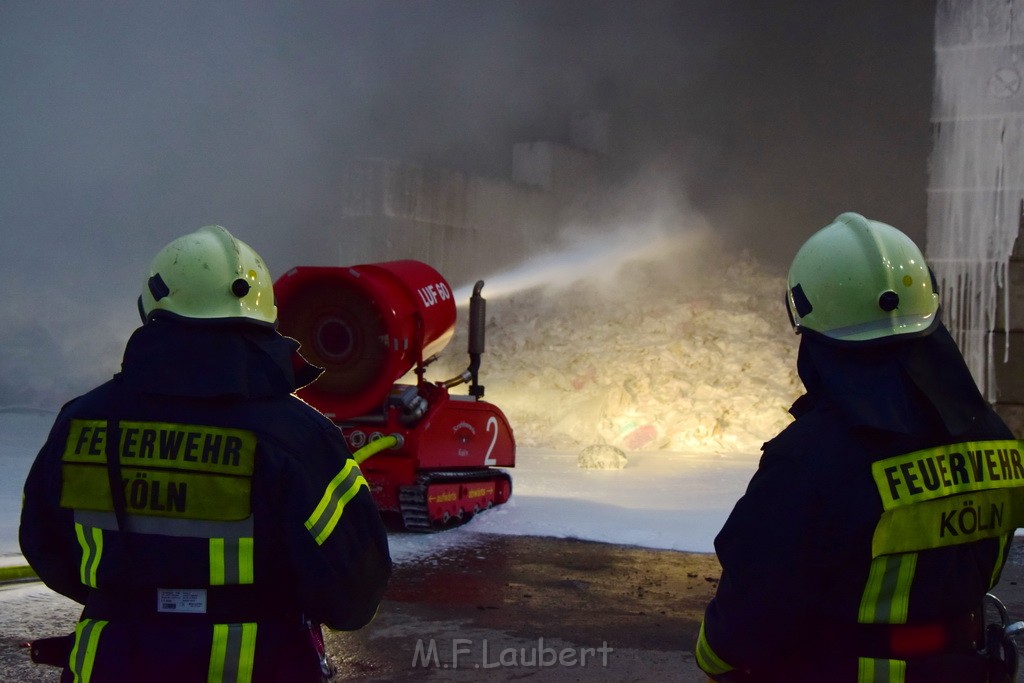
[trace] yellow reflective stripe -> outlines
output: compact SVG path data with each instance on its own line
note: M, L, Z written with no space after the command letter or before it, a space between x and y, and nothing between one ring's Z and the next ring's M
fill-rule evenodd
M209 538L209 545L210 581L210 585L225 585L225 569L224 538Z
M333 531L344 510L345 505L356 495L361 487L369 488L367 483L354 460L349 459L341 470L328 485L324 494L313 512L305 522L305 526L313 536L318 545L323 544Z
M208 473L198 473L150 468L122 467L126 508L129 513L137 515L222 521L235 521L247 518L251 511L251 480L249 476L232 476ZM114 509L110 491L108 470L105 465L66 463L62 465L61 507L97 511L110 511Z
M874 660L866 658L858 658L858 672L857 683L874 683Z
M918 451L881 460L872 464L872 474L886 510L927 500L988 489L1024 488L1024 464L1021 453L1024 449L1024 442L1015 440L996 440L953 444Z
M858 658L858 683L905 683L906 675L906 662L901 660Z
M82 584L93 588L97 588L97 575L103 549L103 537L101 529L93 527L86 527L76 521L75 530L78 541L82 551L82 557L80 567L80 579Z
M868 578L860 605L858 617L859 623L887 623L894 624L906 622L908 612L910 592L916 568L917 555L913 553L890 555L875 558L870 565Z
M989 589L994 588L998 581L1002 567L1003 569L1006 546L1014 534L1010 533L999 537L999 542L998 549L992 575L990 579Z
M229 625L221 624L214 624L213 629L210 660L208 674L208 683L221 683L224 679L225 661L226 657Z
M875 530L872 543L873 556L957 545L1010 534L1024 525L1024 498L1020 489L993 489L920 502L914 505L903 505L884 512Z
M237 538L209 538L210 585L229 585L250 584L254 583L254 540L251 536Z
M254 548L254 539L249 537L238 538L238 584L252 584L254 581L254 560L253 556Z
M257 628L257 623L243 623L239 624L214 624L208 673L208 683L249 683L252 678Z
M699 634L695 651L696 660L700 668L707 673L713 675L718 675L730 671L734 668L722 660L713 650L707 640L705 633L705 627L703 621L700 627Z
M74 683L88 683L91 678L101 633L108 622L103 620L96 620L85 618L76 625L74 645L70 654L68 667L73 675Z
M257 623L242 624L242 636L238 664L238 679L239 683L248 683L252 678L254 659L256 645Z

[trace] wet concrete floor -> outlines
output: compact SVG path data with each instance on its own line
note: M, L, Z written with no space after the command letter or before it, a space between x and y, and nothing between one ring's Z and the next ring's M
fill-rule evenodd
M338 668L337 681L475 680L588 681L705 681L693 661L692 649L703 608L713 594L720 568L713 556L662 551L562 539L481 535L479 544L397 566L376 619L359 632L326 632L327 649ZM72 631L80 607L34 583L0 588L0 682L48 683L58 680L58 669L31 664L23 641Z
M327 647L338 670L337 681L479 681L670 681L703 683L707 680L695 665L692 650L703 609L714 593L721 570L714 556L539 537L480 536L480 544L451 550L448 554L398 565L376 619L359 632L326 633ZM69 632L77 616L79 606L44 591L39 584L0 588L0 681L26 683L57 681L57 669L32 665L20 643L29 639ZM1024 541L1018 537L996 592L1015 619L1024 618Z
M342 680L359 680L532 681L670 681L704 683L708 680L695 664L692 650L704 609L716 589L721 567L713 555L672 552L551 538L484 536L480 545L398 568L376 621L357 633L328 635L328 643ZM995 594L1003 601L1013 619L1024 619L1024 539L1017 538Z
M528 677L531 681L602 680L706 681L693 662L692 650L703 609L714 592L720 570L714 556L661 551L571 540L533 537L481 536L479 545L398 567L376 620L358 633L328 633L327 641L342 680L510 680Z

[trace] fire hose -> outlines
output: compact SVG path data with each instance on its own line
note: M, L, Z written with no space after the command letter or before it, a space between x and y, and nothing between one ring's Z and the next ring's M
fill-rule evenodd
M397 434L392 434L374 439L353 453L353 458L357 464L361 464L366 460L383 450L388 449L400 448L403 444L403 438Z

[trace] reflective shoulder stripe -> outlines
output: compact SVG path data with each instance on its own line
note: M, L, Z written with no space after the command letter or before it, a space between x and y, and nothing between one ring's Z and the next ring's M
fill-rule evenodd
M235 538L209 538L210 585L246 585L254 583L254 539L250 537L239 537Z
M108 622L103 620L95 620L86 618L77 623L75 630L75 638L73 647L69 657L69 668L73 676L74 683L88 683L91 679L96 654L101 633Z
M82 584L93 588L97 588L97 575L103 551L103 534L101 529L93 527L87 527L75 522L75 532L82 551L82 556L80 566L80 579Z
M305 523L306 528L313 536L318 545L322 545L334 530L344 510L345 505L358 493L360 487L369 488L367 483L354 460L348 459L342 469L328 485L320 501Z
M906 675L906 662L902 660L859 658L858 663L858 683L905 683Z
M214 624L208 675L208 683L250 683L252 678L257 629L257 623L242 623L238 624Z
M910 592L916 568L917 556L916 552L896 555L888 555L876 558L871 563L867 582L863 593L858 616L859 623L879 623L898 624L905 623L908 615Z
M722 660L713 650L707 640L705 633L705 627L702 621L700 628L695 653L696 659L699 667L705 672L712 675L717 675L726 673L734 668Z

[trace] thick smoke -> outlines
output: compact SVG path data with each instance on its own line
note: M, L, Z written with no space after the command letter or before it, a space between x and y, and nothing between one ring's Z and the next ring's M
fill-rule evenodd
M349 159L363 155L394 158L508 179L513 142L540 140L566 142L572 112L598 108L610 113L609 174L625 183L642 168L664 168L727 241L783 260L806 233L851 208L903 227L923 226L923 191L930 97L932 5L927 2L760 3L753 0L461 0L356 2L139 1L98 3L7 2L0 4L0 128L0 222L6 239L0 254L0 315L3 319L0 402L53 406L117 370L121 347L136 323L133 305L146 263L165 242L205 224L223 224L258 250L277 274L297 264L331 265L340 208L338 187Z

